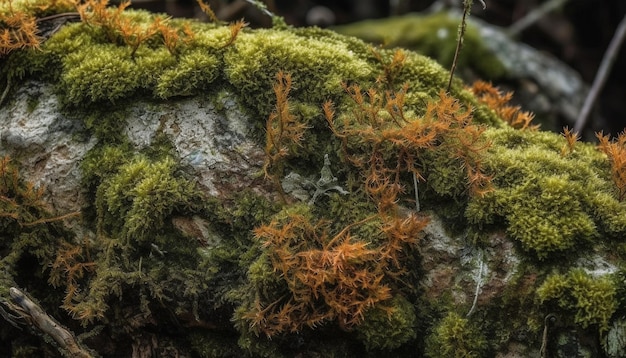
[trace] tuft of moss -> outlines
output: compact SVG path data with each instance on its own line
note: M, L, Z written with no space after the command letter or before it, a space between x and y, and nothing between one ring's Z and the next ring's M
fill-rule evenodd
M173 159L169 157L153 162L140 156L120 166L115 174L107 178L99 185L96 195L96 205L99 217L99 225L108 227L110 231L119 233L124 237L135 240L142 241L151 239L151 233L162 228L167 217L176 211L188 211L197 204L200 197L194 182L177 175L177 165Z
M319 105L329 98L334 98L342 94L341 83L352 81L361 82L372 76L373 67L363 56L369 49L363 42L356 53L348 45L336 37L315 31L310 34L305 30L279 31L272 29L262 29L254 32L240 34L235 45L227 50L224 56L224 69L227 80L239 90L243 99L260 113L269 114L271 110L271 104L275 102L275 96L271 86L277 73L281 71L291 74L293 82L297 85L290 94L296 102L313 103Z
M575 249L592 245L597 239L606 235L612 237L625 233L626 207L611 195L612 186L604 157L590 144L578 143L575 151L567 155L560 152L566 140L556 134L536 131L521 131L508 128L487 129L485 135L493 144L484 158L488 172L493 174L494 190L482 197L472 197L465 211L465 216L478 232L491 225L503 225L508 235L519 242L524 251L541 260L568 253L574 253Z
M389 307L383 309L378 307L374 307L366 313L364 321L356 328L356 333L359 340L363 342L368 351L381 350L392 350L398 348L416 337L416 332L417 320L414 306L405 298L400 295L396 295L389 301Z
M427 357L436 358L458 357L473 358L484 357L486 352L487 344L486 339L474 325L467 319L462 317L455 312L449 312L435 327L431 335L427 337L425 353Z
M609 321L618 307L615 282L609 277L594 277L580 269L574 269L565 274L554 274L547 277L543 283L537 290L537 296L542 303L553 302L559 308L568 313L573 313L575 323L579 324L584 328L591 326L597 326L601 332L608 330Z

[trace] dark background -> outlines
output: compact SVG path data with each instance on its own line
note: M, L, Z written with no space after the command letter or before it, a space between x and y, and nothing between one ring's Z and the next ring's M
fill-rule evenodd
M579 72L588 85L592 83L604 54L619 23L626 14L626 0L566 0L564 5L548 14L519 35L519 39L535 48L552 54ZM285 18L287 23L296 26L306 26L313 25L324 26L344 24L370 18L380 18L426 10L435 3L461 7L463 0L335 0L269 0L264 2L271 11ZM616 135L626 127L626 46L624 44L592 113L588 127ZM487 7L484 11L479 1L475 0L471 15L478 17L494 25L508 27L545 2L541 0L485 0ZM244 0L227 1L223 0L209 0L210 4L220 19L227 21L243 18L254 27L270 26L270 19ZM193 0L133 0L133 6L147 8L152 11L166 12L175 17L204 17Z

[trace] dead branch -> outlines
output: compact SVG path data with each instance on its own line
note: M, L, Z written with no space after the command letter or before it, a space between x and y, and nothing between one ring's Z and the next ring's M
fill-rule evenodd
M526 29L531 26L542 18L547 14L560 7L570 0L551 0L546 2L537 8L530 12L525 16L511 25L507 30L507 34L512 37L514 37L518 35Z
M5 306L12 311L18 316L52 338L59 346L59 348L69 353L69 356L77 358L92 358L95 356L80 345L73 333L62 326L47 314L34 302L20 290L12 286L9 292L12 302L4 302Z
M586 124L589 114L607 79L613 64L617 58L619 53L619 50L626 36L626 16L623 17L605 53L591 88L577 119L574 128L574 132L581 133Z

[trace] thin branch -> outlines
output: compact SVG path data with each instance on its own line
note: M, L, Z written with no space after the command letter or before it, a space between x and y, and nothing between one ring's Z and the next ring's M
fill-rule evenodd
M467 6L469 2L471 6L471 0L464 0L464 8L461 22L459 26L458 34L457 43L452 64L450 71L450 75L449 80L447 87L446 92L450 92L451 87L455 70L457 65L459 55L462 48L463 43L463 39L466 27L466 18L470 10L470 6Z
M417 176L414 172L413 174L413 180L415 195L416 208L416 212L419 212L420 210L420 205L418 193L418 183Z
M480 289L482 285L482 273L484 265L483 255L483 251L479 251L479 256L480 264L478 270L478 274L476 280L476 286L475 293L472 305L468 313L467 313L466 317L470 317L473 312L475 309L477 302L478 296L480 292Z
M79 344L74 334L59 324L47 314L34 302L21 291L15 287L11 287L9 291L12 303L5 302L5 305L34 326L52 338L58 345L69 353L71 357L80 358L93 358L93 355Z
M531 26L538 21L548 13L558 8L570 0L551 0L544 3L540 6L534 9L513 24L508 28L506 32L510 37L514 37L518 35L526 29Z
M589 114L607 79L611 69L618 55L621 46L626 36L626 14L618 26L618 27L606 51L591 88L587 96L574 126L574 132L581 133L587 122Z
M0 94L0 107L6 98L10 90L11 84L11 76L7 75L7 84L1 96Z
M450 92L451 87L455 70L457 65L459 55L463 45L463 41L466 28L467 25L466 20L470 13L471 7L473 3L473 0L463 0L463 4L464 8L461 22L459 26L458 34L457 43L453 60L451 68L450 73L449 81L447 87L446 92ZM483 9L485 9L486 5L483 0L479 0L483 6Z

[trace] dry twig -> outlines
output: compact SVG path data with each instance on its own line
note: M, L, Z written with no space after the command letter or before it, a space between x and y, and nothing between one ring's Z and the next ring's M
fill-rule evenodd
M80 358L90 358L94 357L91 353L79 344L74 334L62 326L47 314L34 302L20 290L12 286L9 292L12 302L4 302L5 306L16 314L16 317L21 317L27 322L52 338L58 344L60 348L68 352L71 357Z
M621 46L626 36L626 14L618 26L618 27L605 53L599 69L594 81L577 119L574 128L574 132L581 133L587 122L588 116L607 79L613 64L617 58Z

